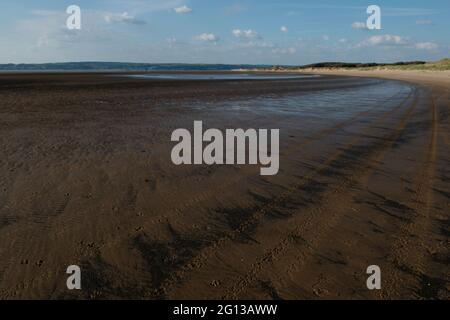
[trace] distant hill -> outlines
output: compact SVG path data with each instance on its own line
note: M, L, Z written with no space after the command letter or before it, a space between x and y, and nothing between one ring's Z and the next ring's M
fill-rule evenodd
M238 69L254 69L267 67L268 66L252 65L241 65L219 64L158 64L136 63L106 62L69 62L65 63L55 63L33 64L0 64L0 71L103 71L159 71L163 70L178 71L190 71L188 70L198 71L221 70L226 71Z

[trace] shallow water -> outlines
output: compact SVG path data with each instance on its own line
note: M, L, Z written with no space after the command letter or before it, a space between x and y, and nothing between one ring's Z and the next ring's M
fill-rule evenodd
M411 85L401 82L385 80L368 80L370 85L343 89L333 89L308 92L285 94L270 94L252 98L243 98L231 99L206 103L202 101L202 103L188 106L186 107L211 112L215 111L228 114L229 115L238 114L242 116L247 113L256 116L265 116L272 117L278 115L285 115L289 117L300 117L304 120L306 117L312 120L338 120L345 119L359 112L374 108L382 111L400 103L410 94L413 89Z
M154 73L156 74L134 75L128 75L128 77L138 78L145 79L156 79L179 80L283 80L294 79L315 78L321 76L315 75L273 75L251 74L226 74L222 73L218 74L200 74L178 73Z
M173 110L172 116L169 122L166 114L167 123L170 130L178 128L191 128L193 121L203 120L204 128L216 128L222 130L233 128L253 129L281 129L281 144L290 142L289 136L294 136L298 139L307 138L321 131L348 120L355 118L357 126L361 126L373 120L377 116L405 102L414 90L414 86L403 82L387 80L369 79L358 79L355 86L311 91L284 93L276 93L270 92L252 96L233 96L204 99L200 94L198 100L182 102L178 101L160 106L161 110ZM338 130L334 135L349 134ZM302 81L297 81L298 86L302 87ZM308 81L304 80L306 86Z

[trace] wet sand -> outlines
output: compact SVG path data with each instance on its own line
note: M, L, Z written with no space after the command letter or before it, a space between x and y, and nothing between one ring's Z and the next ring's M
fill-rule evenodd
M329 75L318 78L276 81L196 81L144 80L98 74L0 74L0 299L285 299L450 299L449 267L450 258L449 85L439 79L409 82ZM280 172L276 177L259 176L259 166L174 166L170 159L172 129L191 128L194 120L201 120L210 128L280 128ZM66 287L66 267L74 264L82 268L82 291L69 291ZM382 290L369 291L366 286L368 265L379 265L382 273Z

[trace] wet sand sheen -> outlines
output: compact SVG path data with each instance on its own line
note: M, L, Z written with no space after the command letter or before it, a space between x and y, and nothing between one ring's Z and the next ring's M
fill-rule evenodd
M329 76L279 81L193 81L145 80L77 74L71 75L5 75L0 78L1 113L0 146L6 157L0 159L0 251L0 298L261 298L265 299L336 298L449 298L446 266L448 262L448 170L448 91L390 81ZM280 128L280 173L274 177L261 177L257 166L199 166L177 167L170 162L170 133L177 128L191 128L194 120L202 120L209 128ZM386 279L382 292L370 292L365 288L366 267L373 264L380 266ZM74 293L67 290L65 268L73 264L81 265L83 272L83 291Z
M160 79L173 80L290 80L320 77L319 75L276 75L270 74L248 73L235 73L231 72L227 73L211 73L213 72L205 73L206 72L190 73L186 72L182 73L166 73L154 72L152 73L143 74L137 75L125 75L128 77L140 79L145 79L156 80Z

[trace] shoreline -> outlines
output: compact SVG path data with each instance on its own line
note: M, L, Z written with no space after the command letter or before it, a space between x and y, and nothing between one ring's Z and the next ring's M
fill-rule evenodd
M437 85L441 87L450 86L450 71L447 70L443 71L395 70L359 70L337 69L319 69L294 70L290 71L285 70L279 71L272 71L276 73L294 73L307 74L328 75L341 76L364 77L379 78L383 79L404 81L418 84Z
M326 71L322 71L312 70L312 72L316 74L329 75L341 75L359 77L370 77L394 80L399 80L403 81L429 85L437 85L441 87L446 86L447 90L450 85L450 71L415 71L385 70L359 71L348 70Z

